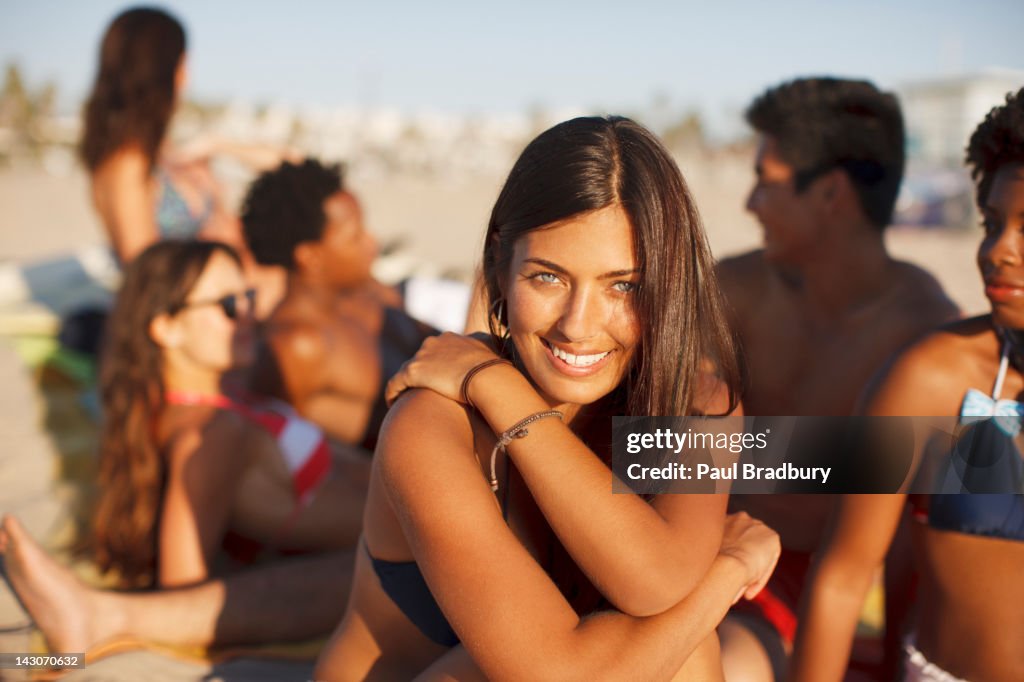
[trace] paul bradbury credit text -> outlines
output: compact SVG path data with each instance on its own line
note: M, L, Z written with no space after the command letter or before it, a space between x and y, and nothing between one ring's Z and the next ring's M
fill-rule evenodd
M662 467L645 467L637 462L627 465L627 476L633 480L653 479L658 480L798 480L820 481L822 484L826 483L833 467L800 467L788 462L779 467L759 466L753 463L743 463L735 462L730 465L718 466L702 463L691 465L672 463Z

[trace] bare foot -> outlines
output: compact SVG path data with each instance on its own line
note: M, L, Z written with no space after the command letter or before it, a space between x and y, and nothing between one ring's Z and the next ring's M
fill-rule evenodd
M15 592L45 637L52 652L84 652L101 639L115 633L97 631L104 625L99 620L107 621L97 597L99 593L84 585L66 568L57 563L29 536L13 516L5 516L0 527L0 551L4 556L6 572Z

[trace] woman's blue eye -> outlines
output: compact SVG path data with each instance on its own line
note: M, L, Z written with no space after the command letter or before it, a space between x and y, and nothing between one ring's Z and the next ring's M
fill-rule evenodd
M632 282L623 281L617 282L612 286L622 293L628 293L633 292L636 288L636 284Z
M533 276L538 280L547 283L556 283L558 280L557 276L552 273L542 272Z

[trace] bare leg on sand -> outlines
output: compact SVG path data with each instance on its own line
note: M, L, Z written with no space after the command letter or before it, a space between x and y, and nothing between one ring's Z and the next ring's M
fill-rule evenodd
M0 523L0 549L12 587L47 640L52 651L83 651L117 636L130 636L159 643L184 645L241 644L298 640L329 632L343 617L352 575L353 551L347 551L283 561L191 587L149 592L117 592L90 588L48 555L10 515Z

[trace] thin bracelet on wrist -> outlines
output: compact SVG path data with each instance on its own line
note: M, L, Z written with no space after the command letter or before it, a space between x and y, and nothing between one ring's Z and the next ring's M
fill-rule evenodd
M503 358L493 358L480 363L469 370L463 378L460 388L460 396L463 403L475 408L471 402L468 393L471 380L481 371L489 367L499 364L507 364L512 365L511 362Z
M493 491L498 492L498 484L496 472L496 459L498 451L505 452L508 445L512 440L524 438L529 434L528 425L546 417L556 417L561 420L564 414L557 410L549 410L532 414L516 423L499 436L490 456L490 477L489 482Z

